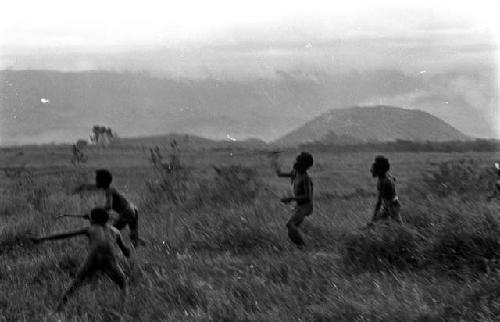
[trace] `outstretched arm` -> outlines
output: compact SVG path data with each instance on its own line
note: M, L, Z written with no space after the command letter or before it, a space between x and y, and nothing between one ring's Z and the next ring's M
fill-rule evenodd
M280 177L292 177L292 172L283 172L278 168L277 167L276 172L277 176Z
M73 190L73 193L79 193L85 191L92 191L101 190L94 184L82 184L78 186Z
M272 154L271 159L271 165L274 170L275 170L278 177L290 177L292 176L292 172L282 172L279 166L278 161L278 154Z
M54 234L41 237L36 237L31 239L35 242L40 242L48 240L54 240L70 238L75 236L82 235L86 235L88 234L88 230L89 229L86 228L82 229L70 232Z
M121 234L117 234L117 236L116 241L122 252L127 258L130 257L130 250L124 243L121 237Z
M489 201L493 198L497 198L500 194L500 184L498 183L495 184L495 189L491 195L487 197L487 201Z
M63 214L55 217L55 219L59 219L65 217L80 218L88 220L90 220L90 215L88 214L81 214L83 215L75 214Z

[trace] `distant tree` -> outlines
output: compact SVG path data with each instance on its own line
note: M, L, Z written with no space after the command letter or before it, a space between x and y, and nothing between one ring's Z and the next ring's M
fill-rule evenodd
M94 125L91 132L90 137L91 142L97 145L106 145L110 143L116 136L116 135L112 130L110 127L100 126L98 125Z
M76 145L78 149L82 149L86 147L88 145L88 141L84 139L79 139L78 141L77 139Z

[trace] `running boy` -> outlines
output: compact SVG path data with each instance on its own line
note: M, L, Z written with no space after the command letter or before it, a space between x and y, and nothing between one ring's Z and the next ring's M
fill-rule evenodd
M402 218L400 214L400 205L395 188L395 178L388 173L390 166L388 159L381 155L375 157L375 161L372 165L371 170L372 176L378 178L377 186L378 196L372 220L374 222L383 219L391 219L401 224L402 224Z
M87 257L70 286L64 294L58 305L58 311L62 308L67 301L69 296L83 284L82 283L97 272L105 272L122 290L123 304L125 300L128 292L126 279L124 274L117 262L117 253L115 244L117 244L126 257L130 257L130 251L124 244L119 231L117 229L106 224L109 218L108 212L102 208L95 208L91 210L90 218L91 226L86 228L70 232L55 234L31 239L36 243L48 240L53 240L69 238L81 235L87 236L89 241L89 251Z
M493 193L489 196L487 197L487 201L491 201L491 199L496 198L498 198L500 195L500 165L497 163L495 163L495 168L497 172L497 180L495 183L495 187Z
M113 210L120 216L114 221L113 226L118 229L121 230L128 225L130 232L130 238L134 247L137 247L139 243L138 220L138 211L135 205L126 199L123 194L113 187L112 188L111 183L113 178L111 173L106 169L96 169L95 184L82 184L74 190L74 193L78 193L84 191L96 191L103 190L106 195L106 199L104 208L107 210Z
M288 235L291 241L300 247L305 246L304 241L298 229L305 218L313 212L313 183L307 172L307 171L313 164L313 159L312 155L306 152L302 152L297 156L291 172L282 172L275 163L276 172L279 177L290 177L292 182L294 196L282 198L281 201L286 204L295 201L296 205L292 216L287 223Z

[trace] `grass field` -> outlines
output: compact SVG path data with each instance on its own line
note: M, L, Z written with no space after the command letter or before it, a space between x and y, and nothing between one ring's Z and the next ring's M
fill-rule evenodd
M288 241L285 224L292 210L279 202L278 197L290 193L289 181L275 177L264 151L248 150L182 150L179 156L182 168L170 172L155 168L142 148L88 148L89 161L79 168L70 164L71 151L69 147L48 146L2 149L0 155L0 190L2 194L0 205L0 321L113 321L122 318L129 321L238 321L378 321L500 320L500 222L498 201L487 203L484 198L492 191L495 174L491 166L500 157L499 153L388 153L403 208L404 227L381 224L370 230L362 229L370 219L375 200L375 181L368 173L374 153L314 153L315 163L310 172L315 185L315 211L302 226L307 246L305 250L298 250ZM87 212L100 198L94 195L71 195L70 190L78 184L92 181L94 169L108 167L115 176L114 185L140 207L140 231L148 246L137 249L130 261L123 263L130 280L130 296L124 311L120 310L119 289L107 279L96 279L78 291L61 313L54 313L55 305L85 257L87 243L83 238L33 245L28 237L82 227L87 223L73 219L54 220L55 214ZM284 170L290 166L297 151L286 151L280 159Z

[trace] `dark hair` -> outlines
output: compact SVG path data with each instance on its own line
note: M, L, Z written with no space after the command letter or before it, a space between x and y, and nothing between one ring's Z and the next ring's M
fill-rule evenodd
M107 222L109 218L109 214L107 210L103 208L93 208L92 210L91 208L90 218L92 223L94 223L103 225Z
M377 172L378 173L384 174L389 171L390 167L390 164L388 159L382 155L378 155L375 157L375 161L373 164L373 170Z
M311 154L307 152L301 152L297 157L297 162L302 166L304 170L306 170L312 166L314 162L313 158Z
M113 178L112 175L109 170L105 169L99 169L95 171L96 175L96 186L99 188L107 188L109 187L111 183Z

